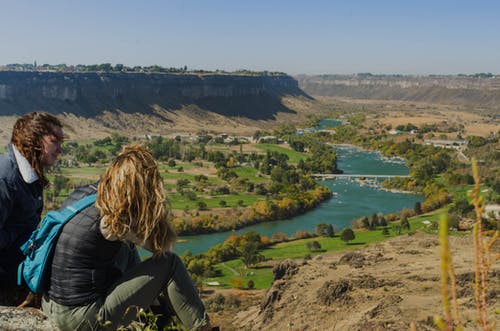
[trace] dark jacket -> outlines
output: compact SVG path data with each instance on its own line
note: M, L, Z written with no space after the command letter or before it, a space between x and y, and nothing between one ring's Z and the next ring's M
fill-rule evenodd
M79 213L64 226L56 244L52 262L50 282L48 293L50 299L65 306L79 306L91 302L104 295L121 274L121 270L115 266L115 261L124 243L117 241L106 240L102 235L99 228L100 220L99 212L93 204ZM62 207L70 204L88 194L95 193L95 189L91 185L78 189L63 203Z
M14 283L2 285L11 285L15 284L17 268L23 257L19 247L28 239L32 232L38 226L43 208L43 188L39 180L29 184L24 181L19 170L14 153L12 145L9 143L7 153L0 155L0 271L2 280Z

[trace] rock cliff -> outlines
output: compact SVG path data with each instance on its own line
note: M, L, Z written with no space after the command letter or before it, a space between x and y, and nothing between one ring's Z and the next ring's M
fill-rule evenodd
M17 115L36 110L44 110L55 114L70 113L86 118L95 117L106 111L119 111L125 113L133 113L150 114L154 112L153 105L169 110L179 109L186 105L194 105L204 110L227 116L238 116L257 120L261 119L265 120L274 118L280 112L291 113L295 112L282 104L280 98L286 95L303 96L307 97L305 93L299 89L297 81L288 75L225 75L221 74L205 75L182 74L101 73L14 72L5 71L0 73L0 116Z
M396 100L450 104L471 107L482 107L496 110L500 109L500 76L490 76L442 75L417 76L405 75L381 75L359 74L357 75L326 75L310 76L302 75L296 77L301 89L314 96L343 97L358 99Z

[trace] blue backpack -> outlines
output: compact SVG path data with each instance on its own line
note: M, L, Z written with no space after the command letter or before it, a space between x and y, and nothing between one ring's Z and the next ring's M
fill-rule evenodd
M78 213L95 202L96 194L92 194L84 197L81 199L59 211L52 211L48 212L41 222L39 228L34 231L28 241L21 246L21 250L25 256L24 261L18 266L18 285L21 285L23 279L33 293L43 293L47 288L48 283L47 278L49 274L54 248L60 233L64 225Z

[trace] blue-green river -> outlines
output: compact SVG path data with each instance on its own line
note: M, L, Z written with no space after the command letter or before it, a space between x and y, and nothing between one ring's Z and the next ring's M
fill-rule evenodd
M400 210L404 207L413 208L415 202L424 200L421 196L410 194L389 192L368 186L363 186L354 180L344 178L340 179L320 181L322 185L328 186L334 193L333 197L308 213L290 219L271 222L255 225L236 231L239 234L250 231L254 231L269 237L278 232L282 232L290 236L294 235L298 229L314 232L316 225L320 223L332 224L337 231L350 226L352 221L362 216L380 212L385 214ZM401 160L384 158L379 153L367 151L351 146L334 146L338 156L338 167L343 170L345 174L398 175L408 175L408 169ZM206 252L209 248L223 241L234 232L221 233L180 237L181 241L175 244L174 251L180 254L189 249L193 254Z

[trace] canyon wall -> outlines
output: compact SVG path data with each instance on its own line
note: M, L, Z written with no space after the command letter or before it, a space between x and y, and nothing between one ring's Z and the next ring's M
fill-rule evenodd
M301 89L313 96L344 97L358 99L398 100L448 104L479 108L483 107L496 110L500 110L500 76L486 75L482 76L458 75L431 75L423 76L401 75L382 75L359 74L355 75L321 75L311 76L303 75L295 77L298 81Z
M254 119L272 119L279 112L294 112L281 104L281 97L288 95L308 97L299 87L295 79L286 75L239 75L219 74L205 75L183 74L109 73L73 73L0 71L0 115L19 115L36 110L44 110L55 114L70 113L84 117L95 117L106 111L118 110L125 113L140 113L149 114L153 112L152 106L156 105L168 110L175 110L187 105L195 105L202 109L226 116L239 116Z

